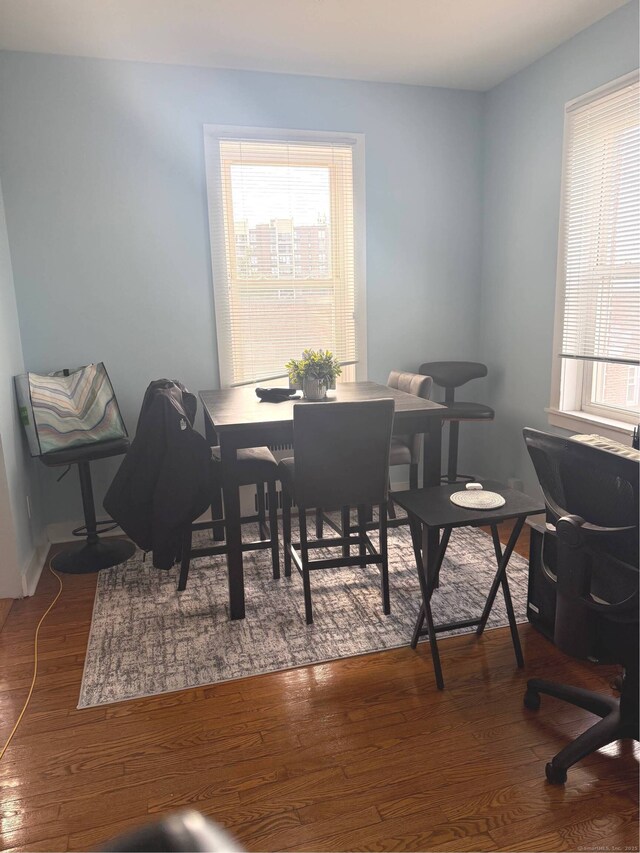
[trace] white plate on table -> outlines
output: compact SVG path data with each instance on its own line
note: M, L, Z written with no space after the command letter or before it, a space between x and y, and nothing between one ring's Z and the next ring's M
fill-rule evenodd
M504 497L498 493L481 489L474 490L464 490L450 494L450 501L456 505L468 509L473 509L488 510L500 508L505 505L506 501Z

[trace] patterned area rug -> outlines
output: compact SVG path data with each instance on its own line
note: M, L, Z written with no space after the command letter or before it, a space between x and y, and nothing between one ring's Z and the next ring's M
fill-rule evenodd
M305 624L302 579L295 570L291 578L272 579L269 550L245 553L246 619L229 621L225 559L218 556L193 560L186 591L176 592L178 566L169 571L156 570L137 553L125 564L100 572L78 708L83 708L204 685L402 646L409 644L419 608L420 594L408 527L389 530L391 615L382 614L378 568L321 570L311 574L314 625ZM480 530L454 529L441 572L441 583L431 602L436 623L479 618L496 568L492 539ZM514 553L507 570L517 620L525 620L528 562ZM487 627L496 627L508 624L502 596L499 592Z

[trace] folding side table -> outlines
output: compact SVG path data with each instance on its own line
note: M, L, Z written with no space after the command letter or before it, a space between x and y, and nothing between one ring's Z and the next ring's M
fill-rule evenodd
M544 512L543 502L493 481L480 481L485 490L497 492L505 498L505 504L501 508L488 510L463 508L450 502L450 494L463 490L459 484L454 484L393 493L394 502L407 511L421 592L422 603L410 646L415 649L420 637L428 635L438 689L444 689L444 684L436 637L437 633L465 627L477 626L475 634L480 635L484 630L499 587L502 587L517 664L522 668L524 663L507 577L507 566L527 516ZM458 527L474 527L490 525L497 564L497 569L481 616L476 619L434 625L431 608L431 598L439 582L439 574L452 530ZM443 532L435 560L429 561L426 549L421 548L428 532ZM500 541L497 526L500 522L515 518L515 523L504 552Z

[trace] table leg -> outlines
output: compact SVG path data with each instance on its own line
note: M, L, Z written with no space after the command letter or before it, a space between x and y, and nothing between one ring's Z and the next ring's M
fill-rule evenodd
M438 417L431 417L428 423L423 442L423 487L440 485L441 471L442 437L442 419ZM427 566L435 566L440 542L439 530L435 528L428 528L424 526L422 534L422 545L424 557L424 561Z
M432 562L426 562L422 560L429 598L430 599L433 592L439 585L439 575L446 551L452 530L451 527L444 528L442 539L438 547L436 559ZM426 616L424 607L422 604L412 638L411 643L411 647L415 649L422 633L422 630ZM415 552L415 541L420 542L420 536L419 531L415 540L412 531L412 540L414 543L414 554ZM423 549L422 553L426 553Z
M233 620L245 618L245 605L241 521L240 494L234 471L237 461L237 449L226 441L223 432L220 439L223 493L226 526L227 556L230 618Z
M214 523L212 529L212 537L214 541L224 541L225 535L223 517L223 506L222 491L216 475L212 479L211 510L211 518ZM216 446L218 443L217 435L213 426L207 414L205 412L204 424L205 422L205 437L210 447Z
M440 485L441 469L442 439L442 417L431 417L428 422L423 441L423 487Z
M414 629L410 645L412 649L416 649L421 635L425 619L425 612L424 605L421 603L419 612Z
M342 536L347 538L350 534L350 507L342 507L341 512L341 520ZM350 557L350 546L346 544L342 546L342 557Z
M494 548L498 565L498 569L494 578L476 633L479 635L483 633L497 593L498 587L502 586L509 625L517 663L519 668L524 668L524 660L506 573L508 563L525 521L524 516L517 519L504 551L503 553L496 524L491 526Z
M433 589L428 581L422 557L421 544L421 523L409 513L409 521L416 564L422 597L422 604L411 643L412 648L416 647L424 621L426 620L430 646L437 686L440 690L444 689L442 670L436 638L436 633L430 606L430 600Z

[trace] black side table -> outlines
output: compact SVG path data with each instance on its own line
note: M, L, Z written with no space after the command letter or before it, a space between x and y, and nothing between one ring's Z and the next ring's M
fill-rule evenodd
M499 587L502 587L517 664L522 669L524 662L507 577L507 566L527 516L544 512L544 505L541 499L534 499L523 493L507 488L495 481L481 481L485 490L497 492L505 498L505 505L495 510L464 509L450 502L450 494L461 490L460 483L394 493L394 501L407 511L421 592L422 603L410 646L416 648L419 638L428 635L438 689L444 689L444 684L436 637L437 633L454 629L475 626L477 636L483 633ZM491 527L497 565L497 569L481 616L477 619L434 625L431 608L431 598L439 582L439 574L452 530L457 527L474 527L486 525ZM439 549L432 565L428 564L427 549L421 547L430 530L442 533ZM497 526L501 521L517 519L504 552L500 542ZM426 620L427 628L423 628Z

